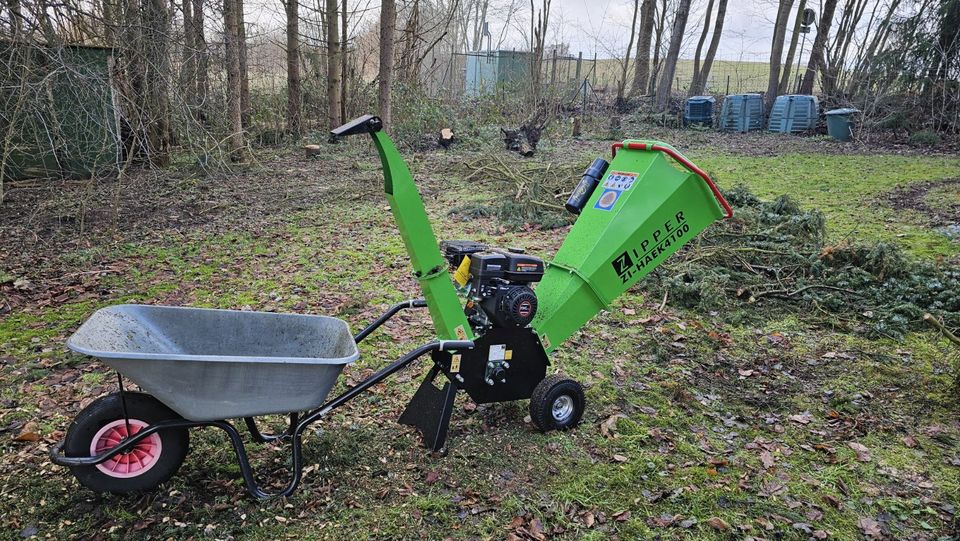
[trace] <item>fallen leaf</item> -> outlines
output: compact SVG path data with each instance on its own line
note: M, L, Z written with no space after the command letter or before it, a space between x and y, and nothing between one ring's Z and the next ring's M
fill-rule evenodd
M775 460L772 454L768 451L765 450L760 452L760 459L765 469L769 469L775 466Z
M906 436L902 438L903 443L907 446L907 447L912 448L916 447L917 444L915 440L912 436Z
M620 512L613 514L613 518L618 522L624 522L630 519L631 513L628 509Z
M876 520L866 517L860 517L857 524L864 534L865 536L877 539L882 539L883 535L880 525Z
M439 473L435 471L429 471L426 476L425 482L429 485L435 484L439 479Z
M25 424L18 435L14 437L14 441L23 442L37 442L40 438L39 429L37 423L31 421Z
M622 414L613 414L600 424L600 431L603 436L607 438L611 438L615 437L616 425L618 419L622 418L626 418L626 416Z
M614 461L619 462L626 462L629 460L626 456L618 454L614 454L612 457Z
M587 528L591 528L594 526L595 522L595 517L593 513L592 512L588 512L583 516L583 521Z
M788 420L804 425L806 425L813 421L813 415L809 412L804 412L802 413L789 416Z
M821 540L826 539L829 537L829 533L827 531L823 530L815 530L812 534L812 536L816 539Z
M754 370L750 369L738 369L739 376L748 377L752 376L755 372Z
M823 496L823 500L829 504L836 509L841 509L842 503L840 499L832 495L827 494Z
M854 450L857 456L857 460L861 462L869 462L871 459L871 455L869 449L865 446L857 442L848 442L847 445L853 450Z
M731 528L729 524L724 520L718 517L711 517L705 521L706 524L715 529L719 531L729 531Z

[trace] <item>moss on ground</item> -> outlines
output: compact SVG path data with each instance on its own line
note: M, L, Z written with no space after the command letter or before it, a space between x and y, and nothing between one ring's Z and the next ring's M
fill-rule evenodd
M932 332L910 333L902 342L839 333L804 314L788 314L760 323L671 308L638 287L614 303L554 356L555 366L586 384L589 406L583 425L567 433L539 434L526 419L526 403L477 406L460 399L451 430L449 456L425 454L415 433L393 421L417 387L425 362L334 413L305 438L305 481L290 501L254 502L245 496L232 453L221 433L192 431L192 451L179 474L158 493L141 497L95 496L46 459L46 450L61 434L86 398L112 391L113 376L102 365L65 351L64 338L97 307L120 302L146 302L320 313L344 317L356 329L392 302L418 295L403 247L381 199L361 195L273 216L270 224L230 223L174 236L77 250L60 259L67 267L116 266L120 271L99 276L89 287L43 306L16 311L0 318L0 356L3 360L0 477L0 527L12 538L35 527L40 537L122 539L502 539L511 535L560 539L728 539L733 538L806 539L821 530L834 539L862 539L861 518L875 520L887 538L948 538L958 531L954 507L960 488L960 430L957 423L957 349ZM957 176L960 159L883 156L731 156L697 150L691 155L724 185L747 184L762 197L786 193L825 212L832 238L890 239L908 246L916 256L957 256L957 246L924 229L921 220L885 209L879 196L900 184ZM414 163L431 218L441 238L473 238L550 255L561 242L564 230L511 232L490 216L462 222L446 212L466 199L493 205L502 194L441 174L458 155L425 154ZM347 369L336 390L431 337L429 319L413 311L388 324L363 344L361 361ZM287 459L282 447L254 446L255 463L278 479ZM343 168L371 169L370 157L324 157ZM40 442L15 442L12 438L30 421L37 423Z

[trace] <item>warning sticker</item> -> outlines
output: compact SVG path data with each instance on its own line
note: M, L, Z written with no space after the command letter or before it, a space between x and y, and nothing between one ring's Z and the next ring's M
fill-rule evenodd
M598 199L594 207L596 209L607 211L611 210L616 202L619 198L622 192L621 190L611 189L605 189L604 191Z
M610 189L624 191L629 190L635 182L637 178L637 173L627 172L615 171L609 173L606 178L603 185L604 189Z
M456 354L452 356L451 360L450 373L457 373L460 371L461 361L461 354Z
M494 344L489 347L488 361L501 361L505 360L506 352L506 344Z

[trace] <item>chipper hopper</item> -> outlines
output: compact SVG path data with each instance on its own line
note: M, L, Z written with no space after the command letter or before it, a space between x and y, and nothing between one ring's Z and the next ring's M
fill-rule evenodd
M118 371L118 392L99 398L75 417L64 442L51 449L52 461L69 467L82 484L97 491L123 493L152 489L174 475L187 454L190 427L212 426L227 432L248 491L258 498L290 495L302 476L302 435L309 425L428 353L433 363L399 420L420 430L427 448L444 450L454 400L461 390L479 404L528 399L531 419L542 430L567 429L579 424L586 401L581 384L549 369L548 354L619 296L719 217L730 216L732 211L707 175L665 143L630 140L613 145L611 162L598 158L588 168L565 206L579 216L553 260L546 261L517 249L491 247L478 242L458 240L437 243L421 199L408 168L377 117L366 115L332 131L332 136L371 135L383 165L385 192L424 297L396 304L353 337L345 322L331 317L190 308L123 305L98 310L67 342L71 349L100 359ZM343 367L359 358L358 344L401 309L428 308L438 338L407 353L333 399L326 399ZM254 442L291 441L291 478L284 488L269 493L257 485L240 431L228 419L242 419ZM281 434L261 434L254 418L266 414L287 414L290 425ZM141 391L124 390L124 376L139 386Z

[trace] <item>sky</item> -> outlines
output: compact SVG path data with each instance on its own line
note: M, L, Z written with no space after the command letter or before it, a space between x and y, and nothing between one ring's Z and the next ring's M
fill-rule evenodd
M626 48L633 14L633 0L553 0L551 16L557 23L558 41L569 43L571 52L583 51L586 57L596 51L599 57L621 56ZM729 0L717 58L731 60L764 60L768 59L773 31L773 22L776 12L776 2L772 0ZM692 57L703 23L707 0L693 0L690 18L688 19L683 57ZM816 11L819 7L819 1L808 2ZM808 50L813 36L812 32L808 37L807 46ZM525 3L525 11L529 12L529 4Z
M633 14L633 0L552 0L550 31L548 43L567 43L571 53L583 52L586 59L596 53L601 58L622 57L630 37L630 27ZM764 62L768 60L777 0L728 0L724 29L716 58L722 60L739 60ZM530 0L490 0L491 12L489 19L494 47L527 49L530 10ZM283 14L280 0L247 0L247 22L259 23L260 29L282 28ZM691 14L687 26L681 58L692 58L703 22L707 0L692 0ZM349 3L361 12L360 25L377 24L379 0L353 0ZM515 7L515 14L508 25L504 13L512 2ZM819 12L820 0L808 0L808 6ZM806 35L805 58L815 33ZM349 24L355 28L356 19ZM788 27L792 31L792 20Z

